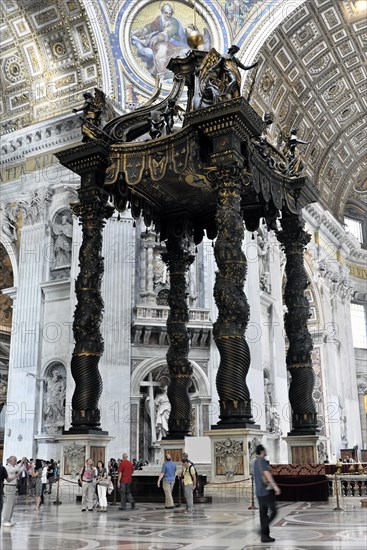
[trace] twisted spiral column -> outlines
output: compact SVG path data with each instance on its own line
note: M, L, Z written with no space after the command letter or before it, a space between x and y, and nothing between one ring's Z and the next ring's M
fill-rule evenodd
M286 264L285 271L287 279L285 289L285 302L287 309L285 316L285 329L289 342L289 346L286 359L287 367L291 375L291 382L289 390L289 398L292 410L292 430L291 435L314 435L317 431L317 415L314 400L312 395L314 387L314 375L311 357L313 342L307 326L310 313L309 302L303 293L309 284L304 266L304 250L311 237L303 230L304 222L299 216L284 212L281 219L282 231L279 231L277 236L283 247L286 255Z
M82 242L79 253L79 264L80 270L75 285L77 303L74 314L73 329L75 344L71 362L71 372L75 382L75 388L72 400L72 426L69 432L82 433L101 432L99 402L102 391L102 381L98 368L99 360L103 352L104 346L100 328L102 322L103 304L101 293L101 285L104 268L102 253L103 228L107 219L112 215L113 209L108 203L108 195L102 188L109 150L106 143L95 141L57 154L61 163L81 176L81 185L78 191L79 201L71 205L73 213L79 217L79 222L82 227Z
M250 351L244 335L249 317L249 306L243 289L245 281L247 268L247 262L242 249L242 243L244 236L244 228L240 209L241 197L240 193L242 182L238 169L232 167L218 171L215 186L217 193L217 207L216 220L218 233L214 250L216 262L218 267L214 288L214 296L218 309L218 317L213 327L214 338L220 354L220 363L216 381L220 405L220 420L217 427L246 427L254 424L251 411L250 393L246 383L246 378L250 364Z
M167 390L167 394L171 405L170 417L168 422L169 430L167 437L171 439L180 439L191 433L191 404L188 391L192 381L192 367L188 358L190 343L187 325L189 318L189 311L187 301L188 292L187 281L187 274L190 264L194 261L194 256L191 252L188 238L184 236L169 236L166 242L166 252L162 253L162 258L169 270L170 278L170 287L168 298L170 309L167 321L167 332L169 339L169 348L166 356L170 374L170 382Z

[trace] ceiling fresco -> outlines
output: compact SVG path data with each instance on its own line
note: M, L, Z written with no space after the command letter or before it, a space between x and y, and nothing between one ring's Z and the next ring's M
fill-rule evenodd
M204 48L213 47L224 53L233 42L240 47L239 57L246 63L260 60L255 80L247 81L244 74L243 94L251 97L251 104L260 115L267 111L274 112L274 123L269 130L269 137L275 142L293 127L297 127L299 137L311 143L304 148L305 162L310 176L321 190L321 202L341 220L346 201L353 199L360 204L367 204L366 164L367 136L366 124L367 80L364 56L367 42L366 0L214 0L208 1L99 0L1 0L0 55L1 90L0 99L1 133L5 135L33 124L70 114L83 100L83 92L91 90L96 86L104 90L122 111L130 110L146 101L154 89L156 75L163 81L163 95L170 90L172 76L164 67L171 56L181 55L189 49L184 40L195 24L204 35Z

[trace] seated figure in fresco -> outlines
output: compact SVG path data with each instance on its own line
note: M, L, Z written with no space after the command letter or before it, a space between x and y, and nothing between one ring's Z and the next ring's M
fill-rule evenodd
M181 22L174 16L174 11L173 6L169 3L163 3L160 9L161 13L152 21L141 28L134 31L131 36L131 42L136 48L137 54L145 63L151 74L166 79L169 77L169 72L166 67L171 57L177 56L183 49L187 50L186 34Z

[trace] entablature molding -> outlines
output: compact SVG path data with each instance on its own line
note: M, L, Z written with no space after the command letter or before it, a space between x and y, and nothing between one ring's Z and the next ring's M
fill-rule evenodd
M336 251L340 251L345 257L345 261L354 260L361 262L361 266L365 266L367 263L367 251L361 248L360 244L354 236L346 232L344 227L334 218L330 212L326 212L319 203L314 203L306 206L303 210L303 215L308 225L316 232L323 234L330 242L334 246Z

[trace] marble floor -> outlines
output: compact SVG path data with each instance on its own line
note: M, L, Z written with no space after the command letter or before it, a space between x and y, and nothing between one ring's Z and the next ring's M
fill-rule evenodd
M367 550L367 508L360 508L360 499L344 499L344 511L333 511L334 503L279 503L279 513L271 529L271 534L277 541L271 544L261 543L258 533L259 526L258 511L248 510L248 503L229 498L213 500L212 504L196 505L192 518L182 514L183 507L165 511L161 504L149 504L137 503L135 510L119 511L117 507L109 506L107 513L81 512L80 504L65 501L60 505L53 505L54 498L52 494L38 513L33 510L33 502L18 502L13 515L14 527L2 527L0 531L0 546L1 550L157 550L256 550L271 548L275 550Z

